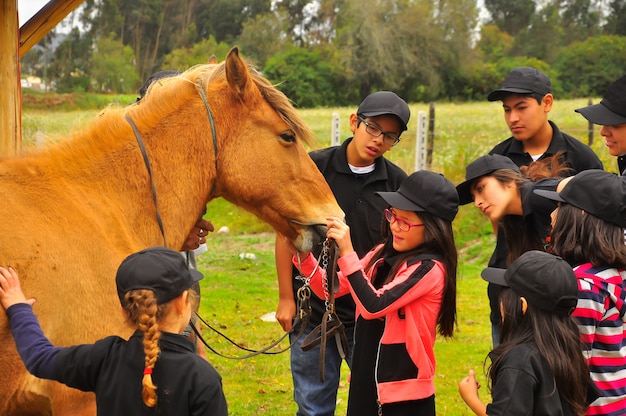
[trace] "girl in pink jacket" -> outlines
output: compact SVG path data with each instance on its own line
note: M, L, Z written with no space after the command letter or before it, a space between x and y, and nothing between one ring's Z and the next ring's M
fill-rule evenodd
M435 359L433 348L437 333L447 337L452 336L456 319L456 287L457 253L451 224L458 210L458 195L453 184L441 175L427 171L418 171L409 176L396 192L377 192L390 206L383 212L387 222L384 242L371 250L366 256L359 260L353 249L348 226L337 218L329 218L327 236L337 243L340 257L338 261L340 289L335 296L351 294L356 304L355 343L347 412L348 416L405 415L410 414L435 415L435 389L434 385ZM316 261L310 254L300 262L294 257L294 262L305 276L310 276L310 286L324 300L323 271L316 267Z

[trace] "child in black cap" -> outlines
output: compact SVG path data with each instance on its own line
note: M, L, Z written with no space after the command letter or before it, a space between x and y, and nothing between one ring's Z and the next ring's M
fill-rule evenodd
M384 212L388 225L385 230L385 240L360 259L353 248L349 227L340 218L329 218L327 236L337 243L340 257L338 261L340 287L336 297L351 293L356 305L355 343L347 412L347 416L404 415L410 414L435 415L434 379L435 357L433 349L437 333L447 337L452 337L456 318L456 287L457 255L451 223L458 210L458 196L453 184L441 175L427 171L418 171L409 176L395 192L376 192L389 206ZM311 276L311 287L319 297L324 298L323 276L313 256L309 255L301 263L294 257L294 263L307 276Z
M116 336L110 336L94 343L70 347L55 347L44 335L32 309L33 299L27 299L22 291L17 273L14 269L0 267L0 302L7 313L17 349L28 371L37 377L54 380L84 391L90 391L96 394L97 411L99 415L139 415L150 414L150 408L161 415L227 415L227 406L222 390L221 377L209 363L193 352L192 341L179 334L189 322L195 294L190 287L203 276L197 271L188 269L180 254L164 247L152 247L131 255L122 262L117 272L116 280L118 295L127 320L137 330L128 341Z
M588 395L594 393L589 374L580 346L578 328L571 314L578 301L576 278L569 264L561 258L542 251L531 250L525 253L510 265L509 269L488 268L483 271L482 277L489 282L508 287L501 292L500 303L503 317L500 345L490 352L489 378L491 382L492 403L485 405L478 396L479 387L473 369L459 384L459 394L476 415L583 415L587 407Z
M567 260L573 268L578 281L578 293L579 301L573 315L578 320L583 350L593 380L604 395L591 403L588 414L599 415L623 414L626 404L626 321L626 247L624 243L624 229L626 225L626 206L624 199L626 192L626 181L614 174L599 170L588 170L580 173L571 178L559 192L536 191L539 195L559 202L559 206L552 215L551 251Z
M610 154L617 157L619 170L622 175L626 175L626 75L615 81L609 86L600 103L577 109L575 111L581 114L591 122L602 126L600 133L605 139L605 143Z

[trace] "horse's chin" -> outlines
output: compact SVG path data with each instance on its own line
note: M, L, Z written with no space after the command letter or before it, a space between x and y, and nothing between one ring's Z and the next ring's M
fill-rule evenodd
M310 252L314 250L314 248L319 246L325 240L326 236L326 231L327 229L325 225L316 225L303 228L294 241L294 245L299 251L304 252Z

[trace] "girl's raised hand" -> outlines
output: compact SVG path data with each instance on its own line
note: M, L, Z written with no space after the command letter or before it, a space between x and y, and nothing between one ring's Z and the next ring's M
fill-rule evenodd
M340 218L334 217L327 217L327 238L334 240L338 246L339 250L339 255L343 256L350 253L354 251L350 237L350 230L348 225L343 222Z
M5 310L11 306L18 303L27 303L31 305L35 302L35 298L27 299L23 293L20 284L19 278L17 272L11 267L5 268L0 266L0 303Z

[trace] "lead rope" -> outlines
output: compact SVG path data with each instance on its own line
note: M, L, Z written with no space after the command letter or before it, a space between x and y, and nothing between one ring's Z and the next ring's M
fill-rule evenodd
M158 207L158 202L155 184L154 184L151 166L146 150L139 131L135 124L129 116L125 114L125 118L130 125L134 133L146 167L149 177L153 200L155 206L156 216L157 222L163 237L163 244L165 247L167 246L164 228L161 216Z
M212 352L224 358L240 360L250 358L259 354L270 355L278 354L286 351L292 347L302 336L309 324L311 312L310 300L311 292L309 282L318 269L320 261L318 261L311 275L307 277L301 276L295 278L304 282L303 286L296 291L297 299L297 312L291 330L287 332L279 339L275 341L268 346L259 350L250 349L242 346L212 326L196 313L197 319L210 329L233 345L242 350L250 352L251 353L241 356L229 356L221 353L212 348L193 325L191 327L200 341ZM295 329L299 324L300 328L294 340L285 348L275 351L268 351L277 345ZM323 267L326 268L328 264L328 253L329 247L327 239L320 256ZM299 270L301 267L299 254L296 254ZM327 309L331 304L327 302Z
M322 318L321 323L306 336L301 345L302 351L307 351L320 344L320 362L319 369L320 381L324 382L325 378L324 373L326 343L329 337L334 337L338 351L342 359L347 359L349 352L349 348L344 326L335 312L335 299L334 294L339 289L339 284L336 266L338 255L338 248L336 243L332 242L332 251L330 247L331 241L326 238L321 257L322 267L326 272L322 279L325 301L325 311ZM332 265L329 273L328 267L329 263Z

